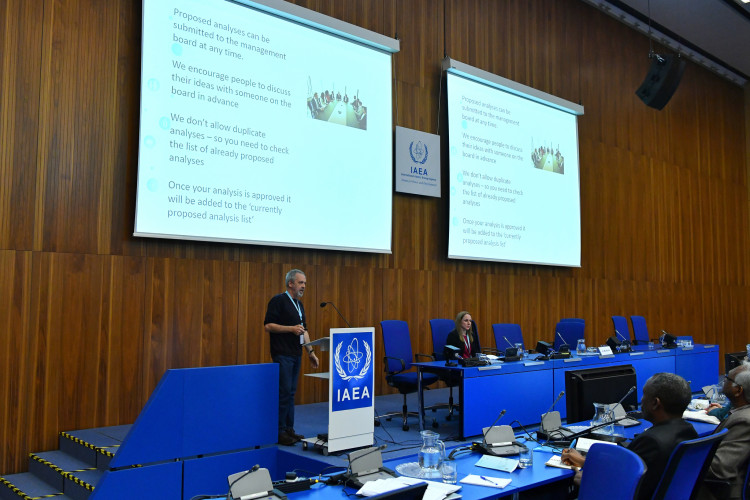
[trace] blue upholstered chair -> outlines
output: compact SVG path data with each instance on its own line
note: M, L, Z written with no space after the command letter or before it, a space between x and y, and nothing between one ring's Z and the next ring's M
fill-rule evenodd
M684 500L693 498L697 490L696 485L703 480L704 475L712 460L717 447L728 431L724 429L718 433L682 442L673 450L661 479L652 497L655 500Z
M431 319L429 322L431 331L433 347L433 358L437 361L445 361L444 350L448 334L455 328L455 321L451 319ZM453 397L453 387L456 387L460 382L460 374L456 372L443 371L438 375L440 380L444 382L449 389L448 414L446 419L451 420L455 407Z
M379 417L388 420L395 415L402 415L402 430L408 430L407 417L416 413L408 413L406 399L407 394L417 392L418 374L412 368L413 361L417 356L424 357L424 361L432 360L431 356L420 354L413 355L412 350L408 325L405 321L393 320L383 320L381 324L384 352L384 368L388 385L398 390L403 396L403 405L401 413L385 415ZM435 374L423 373L422 378L423 387L437 382L438 378Z
M643 345L648 344L650 338L646 324L646 319L642 316L630 316L630 320L632 325L633 331L633 345Z
M578 500L596 500L604 498L608 500L631 500L637 498L638 490L646 468L644 462L638 455L624 447L601 443L595 443L590 448L586 457L585 469L582 475ZM616 473L612 465L616 463Z
M512 323L500 323L498 324L492 324L492 328L495 340L496 347L499 352L503 352L506 348L513 347L518 343L522 344L522 349L526 349L520 325Z
M616 316L611 316L613 324L614 330L614 334L617 339L621 341L625 338L629 341L632 341L632 337L630 333L630 329L627 320L624 316ZM621 335L616 335L619 333Z
M575 350L578 339L585 339L584 331L585 327L585 322L581 321L562 320L556 324L553 347L557 352L563 343L567 344L571 350Z

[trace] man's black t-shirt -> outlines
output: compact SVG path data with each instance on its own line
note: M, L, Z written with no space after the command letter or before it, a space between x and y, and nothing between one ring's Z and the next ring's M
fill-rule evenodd
M302 324L306 325L306 319L303 304L298 300L294 299L294 304L288 293L281 293L271 298L268 304L264 324L273 323L284 326L292 326ZM300 336L295 334L286 332L280 333L274 332L270 332L270 340L271 356L281 355L292 356L301 356L301 351ZM296 310L295 303L300 309L302 318L300 320L300 313Z

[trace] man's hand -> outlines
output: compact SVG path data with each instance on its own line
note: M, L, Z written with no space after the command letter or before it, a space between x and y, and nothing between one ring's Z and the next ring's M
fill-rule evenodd
M299 336L304 334L306 330L305 329L304 325L300 324L298 325L290 326L290 333L292 333Z
M319 365L319 361L314 351L313 351L309 353L309 359L313 368L317 369Z
M711 403L705 410L706 414L707 413L714 409L721 408L722 408L722 405L718 403Z
M583 466L585 461L585 457L578 452L576 449L567 448L562 450L561 456L561 460L563 464L568 465L579 467Z

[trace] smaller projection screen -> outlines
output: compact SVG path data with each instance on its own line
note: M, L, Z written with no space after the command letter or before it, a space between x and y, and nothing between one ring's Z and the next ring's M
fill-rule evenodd
M584 113L582 107L517 83L452 60L444 61L447 85L449 164L448 258L499 261L579 267L581 260L581 237L577 116Z
M134 236L391 253L392 213L392 96L391 53L398 51L398 41L280 0L234 2L225 0L144 0L138 183Z

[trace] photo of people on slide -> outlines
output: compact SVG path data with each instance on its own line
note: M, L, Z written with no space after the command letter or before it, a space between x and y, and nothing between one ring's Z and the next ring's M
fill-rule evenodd
M559 145L554 149L550 146L539 146L538 148L534 148L532 143L532 160L535 168L560 174L564 174L564 159L559 150Z
M307 107L311 117L315 119L365 130L367 129L367 109L360 100L359 91L355 92L350 96L346 86L343 90L325 89L315 92L308 83Z

